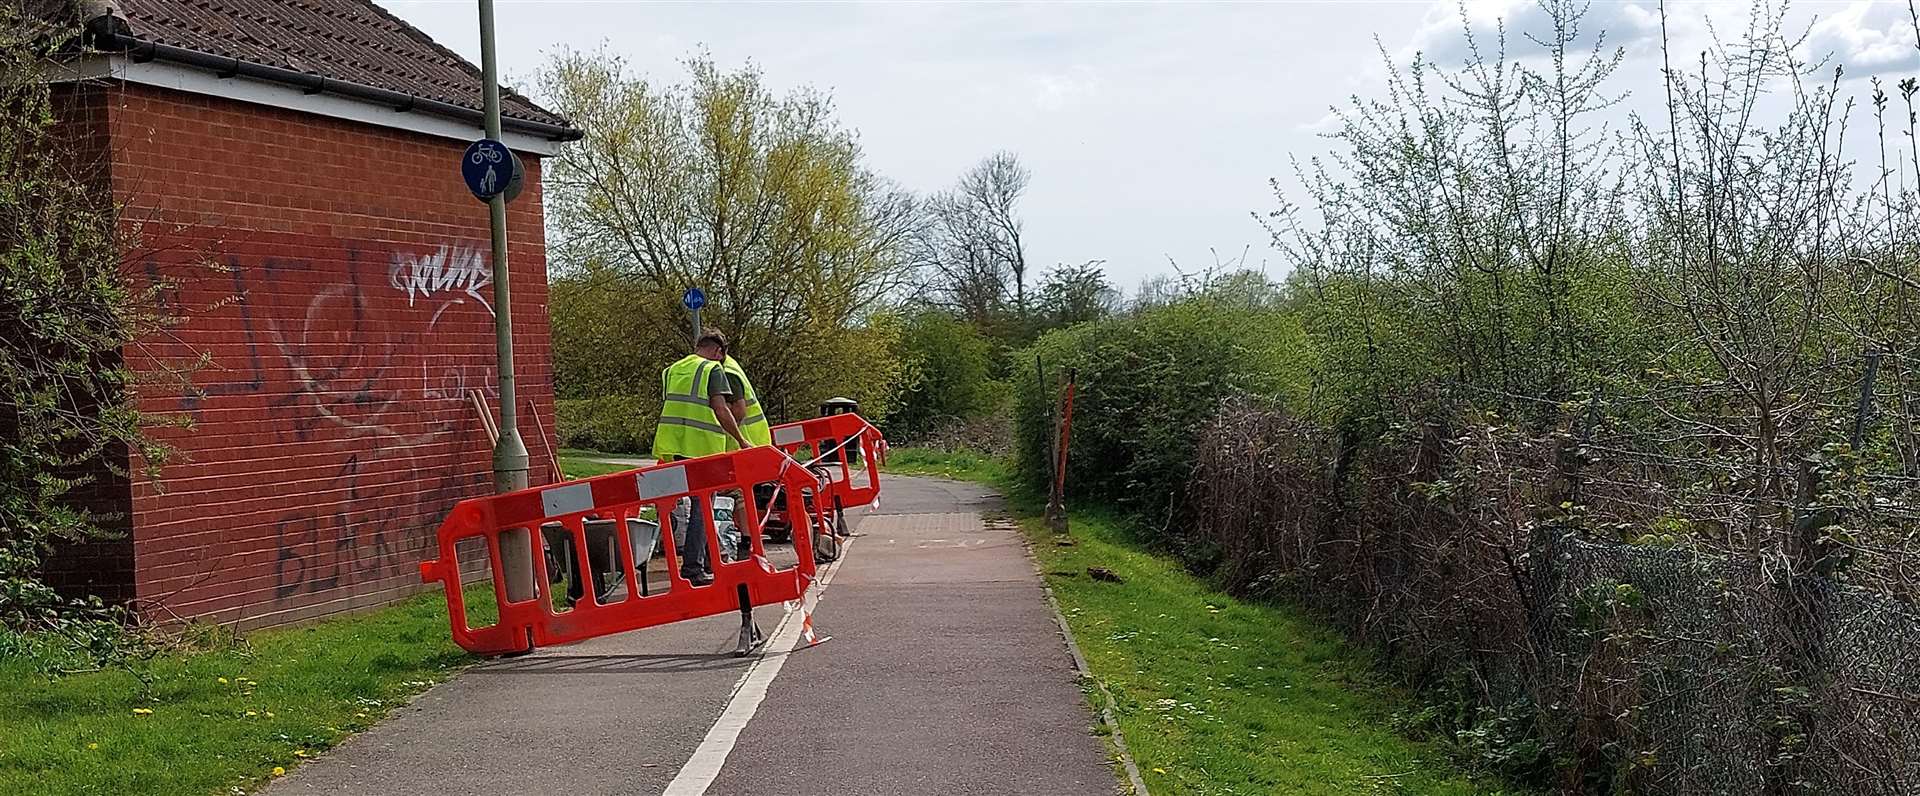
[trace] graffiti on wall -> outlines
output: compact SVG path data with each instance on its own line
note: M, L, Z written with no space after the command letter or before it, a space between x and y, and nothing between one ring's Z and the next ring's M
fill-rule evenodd
M229 256L232 297L218 310L237 323L238 339L219 331L218 354L195 380L202 385L181 398L180 409L192 416L258 394L271 410L267 430L253 439L293 461L324 461L322 477L304 480L298 489L313 499L264 520L273 538L274 595L277 601L407 574L432 538L433 525L455 501L484 491L489 476L471 465L484 459L487 441L472 404L472 393L492 396L492 308L481 296L493 276L484 256L473 246L451 244L428 248L342 243L334 256L317 259Z
M471 247L442 245L434 252L423 255L393 253L389 270L389 284L407 296L409 307L414 306L416 300L452 296L451 300L445 301L435 313L436 319L440 312L464 302L463 296L470 298L492 313L492 309L480 291L491 285L493 277L491 265L477 249Z

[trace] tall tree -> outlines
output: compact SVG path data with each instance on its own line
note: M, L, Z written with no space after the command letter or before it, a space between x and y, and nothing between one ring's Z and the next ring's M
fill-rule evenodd
M1026 290L1027 264L1024 251L1024 226L1017 209L1032 176L1013 153L1002 151L989 156L964 174L955 187L931 198L926 204L919 231L914 240L914 261L921 271L923 299L954 311L980 328L995 328L1010 306L1018 326L1024 325L1029 307Z
M1024 318L1028 308L1025 286L1027 271L1022 235L1025 227L1017 215L1017 205L1030 183L1031 175L1012 152L1000 151L988 157L963 176L957 190L980 217L980 225L987 232L983 242L988 252L1004 263L1012 278L1016 311Z
M948 191L931 197L924 205L924 217L913 241L913 260L921 272L920 292L923 301L948 309L978 328L985 329L996 325L1008 308L1008 271L1003 260L995 256L986 244L988 236L982 219L961 196Z
M732 336L735 350L776 415L829 393L884 392L893 374L885 363L853 360L866 343L847 333L897 290L907 272L902 246L913 225L911 197L867 169L855 133L838 124L830 98L807 88L778 96L752 66L728 73L703 55L689 59L687 81L668 86L627 75L624 60L605 53L565 52L552 59L539 77L543 91L587 136L547 162L548 217L556 238L552 248L557 281L587 281L566 291L617 290L632 335L597 356L636 359L649 371L686 353L691 342L677 298L686 287L700 285L710 296L704 318ZM592 383L560 363L562 382ZM640 384L634 393L657 391L657 384ZM578 325L556 318L556 332Z

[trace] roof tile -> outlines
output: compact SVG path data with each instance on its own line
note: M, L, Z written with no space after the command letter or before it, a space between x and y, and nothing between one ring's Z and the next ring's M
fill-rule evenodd
M320 75L330 78L410 94L478 110L482 91L479 69L370 0L117 0L135 37L182 48ZM503 116L541 123L565 125L567 121L503 87L501 105Z

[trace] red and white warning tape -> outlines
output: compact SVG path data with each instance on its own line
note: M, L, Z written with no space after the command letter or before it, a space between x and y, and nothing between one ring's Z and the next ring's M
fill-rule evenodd
M831 636L817 636L812 619L813 610L818 601L820 583L803 572L799 575L806 583L800 600L788 600L783 604L787 611L791 612L797 609L802 612L802 621L801 632L810 647L831 639ZM765 572L772 574L777 571L765 556L755 555L755 560Z
M809 468L844 448L863 439L866 433L864 430L841 440L833 446L822 451L816 456L804 463L796 462L790 459L782 464L780 475L783 481L787 471L794 466ZM784 483L777 483L767 504L768 508L759 519L759 527L755 532L763 535L766 526L774 514L773 507L778 505L785 488ZM877 495L870 505L877 509L879 504ZM880 446L884 449L885 443L883 439Z
M789 611L799 608L802 618L801 632L809 647L831 640L831 636L817 636L812 619L813 610L818 600L818 591L817 584L810 583L799 601L788 601L786 605Z

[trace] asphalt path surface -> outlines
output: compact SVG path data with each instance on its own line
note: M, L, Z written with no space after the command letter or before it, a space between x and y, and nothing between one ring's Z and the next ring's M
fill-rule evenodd
M1114 794L1118 789L1105 743L1091 732L1095 720L1081 696L1071 659L1016 531L981 522L998 505L992 494L975 486L940 480L895 477L884 480L880 509L857 518L854 538L813 615L824 643L742 659L731 656L739 621L731 614L627 633L482 664L429 691L383 722L271 785L269 794L647 794L703 792L709 794ZM751 717L708 761L718 772L682 771L722 716ZM762 700L739 688L753 667L767 667L773 656L784 656ZM760 625L772 633L783 613L777 606L759 608Z

